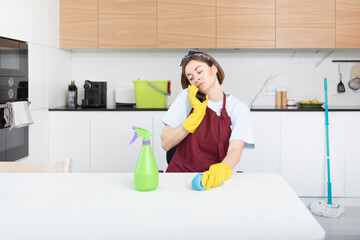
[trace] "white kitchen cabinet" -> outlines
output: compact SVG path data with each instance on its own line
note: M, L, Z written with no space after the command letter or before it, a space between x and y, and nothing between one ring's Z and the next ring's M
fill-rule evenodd
M60 21L60 10L59 12L60 7L60 3L59 1L55 1L49 0L48 3L48 17L49 15L48 24L48 46L50 46L54 48L59 48L60 42L60 27L59 29Z
M255 143L255 149L244 149L240 162L234 169L234 171L253 172L265 172L280 173L280 114L277 112L251 112L251 116L252 120Z
M48 68L48 47L40 45L29 43L29 92L29 100L31 103L29 106L30 110L47 109L48 103L47 87L48 83L48 74L46 70L43 70Z
M100 112L95 111L84 112L49 111L49 152L50 160L58 160L70 156L74 161L73 172L133 172L141 149L142 139L137 139L132 145L128 145L135 133L130 127L137 126L148 129L154 134L151 138L151 145L159 170L167 170L166 153L161 147L161 133L164 126L161 120L165 112L159 111L129 112ZM270 172L282 174L299 196L318 197L327 196L326 140L324 112L251 112L255 142L255 149L251 150L244 149L240 163L235 167L234 171L255 172ZM360 112L329 112L330 155L332 188L334 197L360 197L360 159L356 150L360 140Z
M360 156L359 152L360 142L360 112L350 112L345 114L345 139L344 143L345 147L345 195L347 197L360 197Z
M297 112L293 113L283 113L281 119L281 173L299 196L327 196L326 150L325 119L324 112ZM343 196L344 194L344 137L344 117L333 113L329 113L330 159L331 173L333 196Z
M95 173L120 172L133 172L135 168L140 152L142 144L142 138L137 139L133 144L129 145L134 135L133 126L144 128L155 134L150 139L155 158L159 169L165 170L167 165L164 159L164 151L154 146L159 143L161 132L157 132L160 126L157 126L154 131L154 118L161 119L162 112L153 112L149 111L139 112L128 112L116 111L112 112L96 111L83 112L57 111L49 111L49 150L50 160L55 160L62 159L68 156L72 158L74 162L73 172L91 172ZM163 158L157 157L163 154Z
M49 98L48 99L48 107L67 106L67 84L70 84L72 78L71 73L71 52L49 47L48 50L48 90L47 88ZM80 92L80 82L75 82L78 86ZM79 98L79 103L82 101Z
M49 147L48 142L48 109L41 109L39 110L31 110L30 112L34 123L29 126L29 155L26 157L21 159L21 161L48 161L48 152L49 154L48 147Z
M166 152L161 146L161 134L163 129L165 125L163 124L162 119L166 112L159 111L154 114L153 124L154 130L154 146L153 150L157 165L159 170L163 170L165 172L168 166L166 159Z
M152 131L152 114L149 112L100 112L92 113L91 120L91 138L90 145L91 167L91 172L95 173L118 172L133 172L135 168L140 152L142 144L142 139L140 136L133 144L129 145L134 135L133 125L139 127ZM152 149L154 144L153 137L150 138Z
M49 151L48 139L49 134L48 131L48 109L42 109L36 110L30 111L34 122L35 123L29 126L29 154L28 161L48 161L48 155Z
M69 156L73 161L73 172L80 173L90 172L90 113L86 112L73 112L51 111L49 113L49 161L55 161L62 160Z
M35 43L43 45L48 45L48 39L49 35L48 33L49 27L48 29L49 20L52 16L53 15L49 15L48 6L48 2L52 2L48 0L37 0L35 1L31 1L28 5L28 41L32 43Z
M28 5L31 4L31 1L25 0L1 0L0 3L1 14L0 15L0 36L19 40L26 41L28 40Z

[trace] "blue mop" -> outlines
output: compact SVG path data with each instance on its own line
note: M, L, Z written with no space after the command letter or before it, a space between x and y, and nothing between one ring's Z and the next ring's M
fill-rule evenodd
M322 200L314 202L310 205L310 209L312 213L319 216L335 218L338 217L345 212L344 208L338 204L333 204L332 201L332 188L330 178L330 167L329 146L329 133L328 128L329 124L328 117L328 108L327 87L327 78L324 78L325 101L325 115L326 135L327 157L327 181L328 179L327 188L328 195L327 199L327 203L325 200Z

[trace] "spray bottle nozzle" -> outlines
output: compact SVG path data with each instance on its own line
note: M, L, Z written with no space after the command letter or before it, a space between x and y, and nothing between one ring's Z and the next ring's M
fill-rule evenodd
M129 145L133 143L139 136L142 137L143 137L143 145L150 145L150 136L154 135L152 134L148 131L148 130L134 126L131 128L136 131L135 132L134 135Z

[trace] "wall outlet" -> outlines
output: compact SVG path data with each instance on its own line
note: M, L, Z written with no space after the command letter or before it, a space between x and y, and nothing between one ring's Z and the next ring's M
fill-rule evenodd
M262 95L271 96L275 96L276 92L276 89L274 88L268 87L264 87L262 90Z

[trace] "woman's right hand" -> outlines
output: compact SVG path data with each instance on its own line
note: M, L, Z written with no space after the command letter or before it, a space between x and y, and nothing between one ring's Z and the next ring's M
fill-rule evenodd
M184 122L182 126L191 133L193 133L200 124L205 115L207 105L208 97L206 94L206 100L202 102L200 102L200 100L196 98L196 93L198 92L198 88L197 87L193 85L189 85L188 90L189 88L189 97L191 105L193 109L193 111Z

